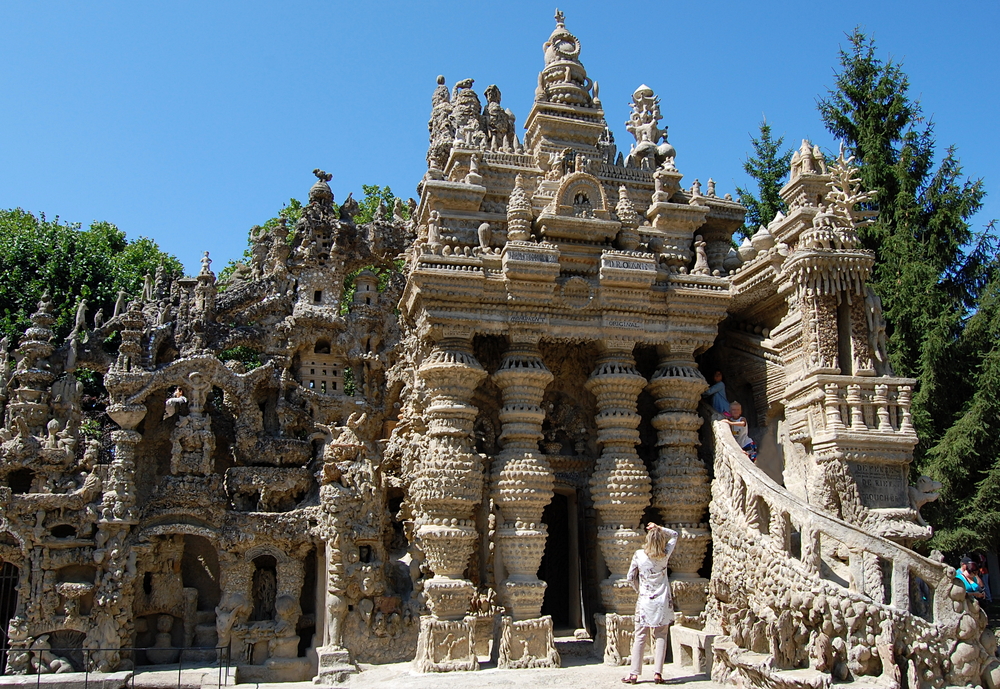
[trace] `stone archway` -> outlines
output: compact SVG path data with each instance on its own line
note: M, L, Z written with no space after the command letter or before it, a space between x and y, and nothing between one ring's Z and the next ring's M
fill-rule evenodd
M0 674L5 674L8 645L7 632L10 620L14 615L18 606L20 573L19 568L9 562L2 562L0 566Z

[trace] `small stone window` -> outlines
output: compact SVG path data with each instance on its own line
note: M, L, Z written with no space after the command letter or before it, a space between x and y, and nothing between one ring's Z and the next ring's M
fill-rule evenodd
M30 492L35 476L33 471L26 468L22 468L8 473L7 482L13 494L26 494Z
M76 529L72 525L66 524L55 525L51 530L51 535L55 538L74 538L78 535Z
M321 290L318 290L314 291L314 297L313 301L318 304L323 302L322 301L323 295L323 291Z

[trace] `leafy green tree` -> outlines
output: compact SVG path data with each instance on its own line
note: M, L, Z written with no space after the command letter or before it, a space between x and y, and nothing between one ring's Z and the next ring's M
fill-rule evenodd
M883 301L887 327L889 356L896 373L919 380L913 401L914 423L922 440L916 451L917 467L945 483L941 503L929 505L927 513L940 527L931 545L948 550L997 540L1000 511L996 503L975 515L965 514L969 501L979 501L983 507L992 482L1000 486L1000 475L994 477L991 467L997 463L996 448L983 440L984 423L998 396L996 317L997 239L991 228L977 234L969 220L980 209L985 192L982 180L965 179L954 147L948 147L938 161L933 123L923 118L920 104L909 96L910 81L899 63L878 58L874 41L856 28L849 36L849 45L841 51L835 87L818 104L825 125L857 158L864 187L877 193L866 209L878 212L876 221L860 229L861 240L876 256L872 285Z
M360 224L370 222L374 219L380 203L384 205L388 214L391 215L397 197L392 192L389 186L367 185L362 184L362 188L364 195L363 199L359 202L359 211L355 218L355 223ZM404 205L403 214L408 219L409 214Z
M289 230L288 241L291 242L294 237L294 226L301 216L303 207L302 203L295 198L291 198L287 204L281 209L277 215L267 220L260 226L256 226L250 229L247 236L247 245L239 259L230 259L220 272L218 278L221 289L225 289L225 283L236 269L239 263L249 263L252 259L251 249L255 233L260 232L268 232L275 227L283 217Z
M50 293L55 309L56 321L53 327L57 336L65 336L72 329L79 299L86 298L89 323L100 308L106 319L111 317L119 290L134 296L140 295L145 274L153 275L161 265L168 274L181 274L182 266L176 258L161 251L155 242L147 238L128 241L123 231L109 222L94 222L85 230L80 225L62 222L57 216L53 221L18 208L0 211L0 335L7 335L15 343L30 324L30 315L45 292Z
M750 137L755 154L747 158L743 165L744 171L757 182L758 190L756 197L748 188L736 187L740 203L747 208L744 225L738 230L743 237L751 237L761 225L767 225L779 211L787 213L787 207L779 193L789 173L789 163L793 153L791 149L782 150L784 137L773 138L771 125L764 119L759 123L760 138Z

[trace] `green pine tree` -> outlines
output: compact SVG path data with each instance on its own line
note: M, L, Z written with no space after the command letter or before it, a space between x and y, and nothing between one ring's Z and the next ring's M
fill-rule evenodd
M878 58L874 41L856 28L842 51L835 86L818 106L828 130L842 140L859 164L864 187L877 192L868 209L878 212L877 220L861 229L862 243L876 254L872 285L884 303L890 358L896 373L919 380L913 400L914 423L922 440L917 449L917 467L944 482L944 501L927 509L939 528L932 545L948 549L970 541L970 534L985 527L992 510L963 523L955 519L956 509L977 496L980 484L988 494L990 480L1000 487L1000 476L994 477L983 467L996 463L995 448L992 458L979 457L988 448L982 437L984 419L998 399L995 341L980 334L989 331L997 277L996 238L989 230L976 234L969 221L981 206L985 191L981 180L966 180L953 146L937 161L933 123L923 119L920 103L909 96L909 80L899 63Z
M923 121L920 104L909 97L909 81L898 62L879 60L873 40L857 29L849 36L849 48L840 50L840 67L835 86L818 106L828 130L842 140L859 163L864 187L877 193L870 208L879 212L875 222L861 229L862 242L877 255L873 286L882 298L888 323L890 353L896 373L920 377L925 365L924 341L930 332L942 328L951 332L944 339L953 339L968 308L972 307L983 285L989 254L987 244L978 244L968 220L979 210L984 193L983 182L963 179L961 165L952 146L935 168L935 142L932 123Z
M956 361L966 368L953 371L953 378L964 377L973 391L954 422L927 453L923 469L943 482L942 499L928 506L927 516L940 526L932 544L946 552L961 552L979 549L997 550L1000 546L1000 419L1000 291L1000 270L996 270L999 257L993 260L993 277L982 293L975 312L969 319L956 343Z
M758 192L756 196L744 187L736 187L740 203L747 208L744 225L738 230L742 237L751 237L761 225L767 225L779 211L787 213L787 206L778 193L789 173L789 164L793 151L789 149L782 151L784 137L773 139L772 128L764 118L759 124L760 138L750 137L755 154L744 161L744 171L757 181Z

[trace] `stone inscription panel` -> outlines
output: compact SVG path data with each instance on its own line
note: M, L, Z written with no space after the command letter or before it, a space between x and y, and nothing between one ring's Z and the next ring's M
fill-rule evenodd
M652 262L621 260L623 259L611 259L603 258L602 263L603 267L630 270L648 271L655 272L656 268Z
M552 263L558 262L556 256L549 254L538 253L519 251L510 251L505 253L505 257L509 260L516 261Z
M904 471L904 467L896 465L886 465L849 462L849 468L858 487L863 506L870 508L893 508L904 507L908 505L907 489Z
M606 328L634 331L640 331L644 330L645 324L641 321L614 316L610 316L606 314L602 322Z

